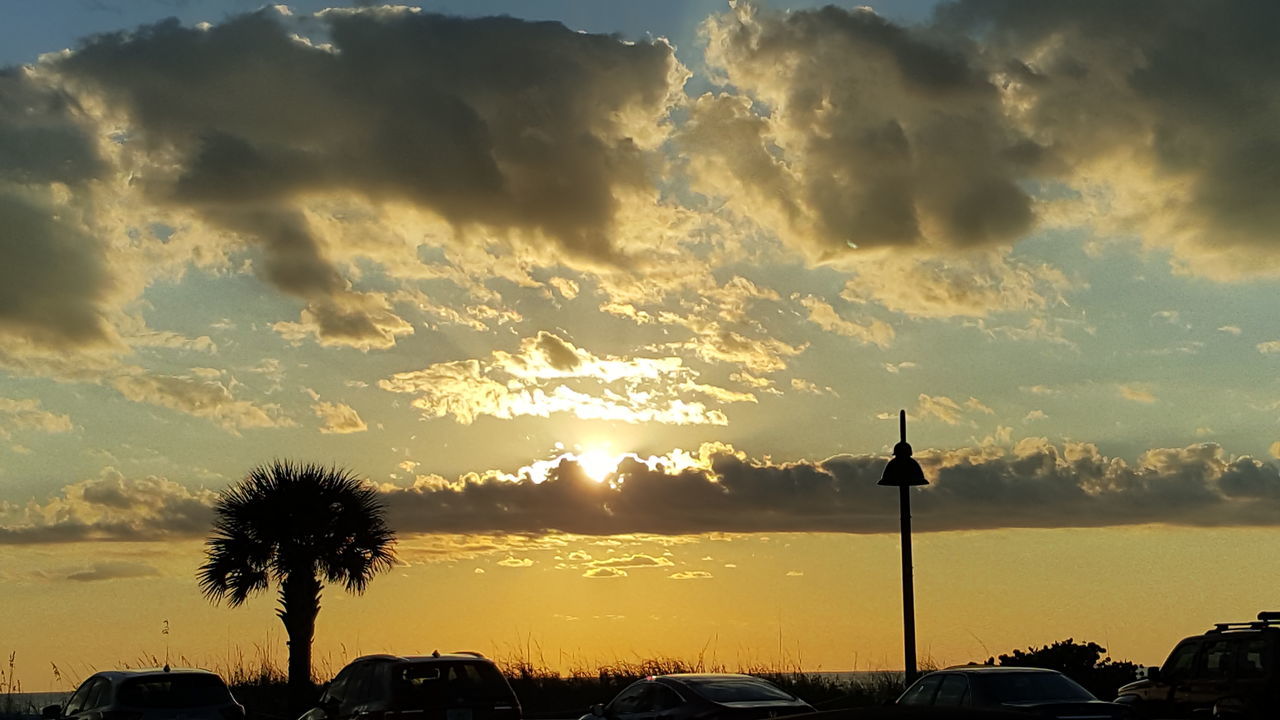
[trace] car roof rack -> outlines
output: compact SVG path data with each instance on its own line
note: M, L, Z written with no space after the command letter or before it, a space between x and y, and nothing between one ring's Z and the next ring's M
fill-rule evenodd
M1258 613L1256 621L1246 622L1239 622L1215 623L1214 628L1209 631L1211 633L1219 633L1239 630L1262 629L1276 627L1280 627L1280 611L1263 611Z
M468 651L464 650L462 651L455 651L451 654L458 655L466 655L475 657L480 658L486 658L482 653L475 651Z

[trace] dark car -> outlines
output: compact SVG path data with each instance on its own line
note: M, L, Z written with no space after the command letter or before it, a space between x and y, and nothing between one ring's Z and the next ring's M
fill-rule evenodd
M1146 678L1119 688L1117 701L1131 706L1139 718L1184 718L1202 714L1206 717L1273 718L1280 714L1280 670L1277 656L1280 646L1280 613L1262 612L1254 622L1219 623L1205 633L1185 638L1177 644L1160 668L1149 668Z
M364 720L521 720L521 707L512 689L493 662L476 653L435 654L428 656L369 655L358 658L343 668L325 688L317 707L301 715L301 720L348 720L355 717Z
M756 720L812 712L813 708L803 701L762 679L742 674L670 674L644 678L627 687L606 705L596 705L582 720L726 720Z
M975 665L950 668L925 675L912 684L897 700L897 705L988 709L1024 712L1046 718L1070 718L1078 720L1111 720L1131 717L1129 709L1124 705L1100 700L1074 681L1057 671L1037 668Z
M43 709L41 717L51 720L245 720L245 710L234 698L222 678L215 673L196 669L165 669L105 671L97 672L85 680L63 705L51 705Z

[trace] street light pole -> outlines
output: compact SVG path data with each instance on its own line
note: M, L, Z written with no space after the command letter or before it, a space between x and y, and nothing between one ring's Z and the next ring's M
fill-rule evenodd
M914 607L913 570L911 538L911 524L909 486L904 484L900 487L902 569L903 617L905 682L909 684L914 681L917 673L916 642Z
M910 491L911 486L928 484L919 465L912 457L912 450L906 439L906 422L905 409L900 414L900 441L893 449L893 457L886 466L879 485L899 486L902 563L904 666L905 683L909 685L914 681L917 675L916 644L911 534Z

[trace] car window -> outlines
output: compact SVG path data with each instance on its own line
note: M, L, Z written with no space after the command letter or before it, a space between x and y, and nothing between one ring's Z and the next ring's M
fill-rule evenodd
M424 708L457 704L480 703L515 703L510 687L495 666L488 662L455 661L409 662L394 669L392 677L392 692L398 704L409 705Z
M172 673L131 678L122 682L119 689L118 698L121 705L146 708L189 708L221 705L230 701L230 693L222 679L216 675Z
M1084 701L1096 699L1091 693L1062 674L1055 672L1001 672L985 674L980 677L975 676L974 681L981 689L984 697L995 703L1007 703L1049 700L1077 700Z
M1241 639L1238 643L1238 652L1236 658L1236 676L1242 678L1252 678L1263 677L1265 673L1264 658L1266 650L1266 642L1264 638L1258 637L1257 638Z
M932 704L935 694L942 679L941 675L929 674L920 679L907 690L899 700L899 704L910 705L927 705Z
M672 689L655 683L652 687L652 693L649 698L649 703L653 710L658 711L662 711L672 709L684 704L684 700Z
M70 715L75 714L81 711L84 707L89 692L97 679L96 677L92 677L83 682L68 701L63 714Z
M692 690L707 699L717 703L734 702L767 701L771 700L792 701L794 697L769 683L753 678L731 678L733 677L691 681L688 684Z
M1234 641L1225 638L1209 642L1202 656L1202 662L1197 666L1197 677L1219 678L1228 676L1232 670L1232 656L1234 652Z
M963 674L949 674L942 679L933 703L939 706L959 706L967 704L968 694L968 681Z
M639 682L625 689L611 702L608 709L611 714L625 714L639 712L647 686L646 682Z
M1170 677L1180 677L1189 675L1194 666L1195 660L1202 643L1198 641L1190 641L1177 646L1167 659L1161 673Z
M356 705L366 702L370 694L374 672L373 663L365 662L357 666L345 689L344 705Z
M85 710L91 710L104 706L110 699L110 681L105 678L98 678L93 683L86 697L83 708Z
M332 699L341 700L345 694L347 686L355 673L357 666L353 665L349 665L341 671L330 683L322 696L321 701L326 701Z

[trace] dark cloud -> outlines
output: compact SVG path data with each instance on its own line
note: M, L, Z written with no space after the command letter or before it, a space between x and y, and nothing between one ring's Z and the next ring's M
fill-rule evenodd
M0 69L0 181L33 184L57 182L71 184L81 184L102 174L105 168L74 99L66 93L43 87L32 80L27 69L9 67Z
M726 95L700 97L683 140L692 153L696 186L711 195L740 194L738 207L824 258L847 253L851 244L861 247L933 246L969 248L1013 242L1030 229L1033 217L1030 197L1017 183L1027 172L1018 150L1030 142L1003 121L1000 94L966 44L893 25L865 8L848 10L831 7L777 14L745 3L705 23L709 61L732 86L765 109L762 117L752 105Z
M157 477L127 478L108 467L97 477L66 486L60 495L40 504L32 503L24 508L0 508L11 512L0 514L0 544L36 544L93 541L143 541L200 536L208 531L212 517L211 507L215 494L206 490L193 491L166 479Z
M660 463L623 460L611 482L597 482L572 460L564 459L540 482L470 474L451 482L418 483L414 488L382 489L392 525L400 534L538 535L556 531L582 535L819 532L866 534L898 531L898 495L878 484L886 459L878 456L837 456L824 461L777 464L747 458L724 446L706 447L701 454L704 465L671 472ZM1153 524L1184 526L1277 526L1280 522L1280 472L1275 464L1247 457L1231 458L1215 443L1147 451L1134 463L1103 455L1091 444L1052 445L1041 439L1025 439L1006 451L987 446L918 454L930 483L913 494L915 529L920 532L1030 528L1102 527ZM69 486L60 497L26 509L24 516L0 525L0 545L105 540L142 540L200 536L208 532L212 492L192 492L163 479L128 480L109 470L103 477ZM616 570L670 566L668 558L635 554L586 562L583 566Z
M1100 170L1120 170L1116 183L1133 183L1164 192L1113 208L1112 213L1132 213L1146 222L1138 229L1167 228L1191 268L1223 273L1270 272L1277 257L1280 205L1273 201L1280 184L1280 109L1272 100L1280 90L1280 53L1273 29L1280 25L1280 5L1266 0L1230 0L1216 3L1152 0L1129 2L1018 3L1005 0L963 0L940 9L938 26L967 33L981 40L985 55L1021 108L1019 121L1072 170L1097 175ZM1256 267L1260 255L1271 262Z
M697 468L671 473L632 460L622 461L615 485L597 483L567 459L541 484L472 476L457 484L391 491L385 495L396 527L403 532L492 532L537 533L551 530L590 535L645 533L674 535L713 532L798 532L891 533L897 525L897 494L877 485L885 460L875 456L838 456L819 463L774 464L749 460L727 450L710 455L710 471ZM1040 441L1022 441L1012 453L989 454L981 448L920 456L932 483L915 494L913 509L920 532L1025 527L1092 527L1160 523L1195 526L1236 525L1275 525L1280 517L1280 482L1275 465L1246 458L1229 461L1218 446L1209 444L1149 451L1135 464L1101 455L1093 445L1054 446Z
M183 27L176 20L91 38L54 68L78 92L95 94L128 119L127 145L142 158L136 179L153 200L193 208L213 222L260 243L266 255L261 275L282 290L308 300L322 337L378 338L377 320L341 297L348 286L298 207L307 196L354 194L374 201L406 202L436 214L456 226L541 239L583 262L608 263L617 259L612 233L620 195L650 188L647 153L663 136L661 124L683 75L668 44L573 32L561 24L501 18L466 19L410 12L335 10L314 17L286 18L270 8L203 29Z
M823 258L850 256L848 244L938 254L1012 244L1032 231L1035 220L1089 225L1101 234L1140 235L1149 245L1173 248L1175 263L1191 272L1226 278L1277 271L1280 203L1273 202L1280 180L1280 54L1273 29L1280 25L1280 6L1267 0L1028 3L1015 0L961 0L943 5L928 25L896 26L867 8L772 12L746 2L705 22L709 62L735 94L700 97L680 137L690 152L694 184Z
M11 344L29 345L37 349L57 351L91 347L107 347L117 343L114 332L104 318L113 287L113 280L105 267L100 243L58 216L58 211L7 193L0 187L0 338Z

